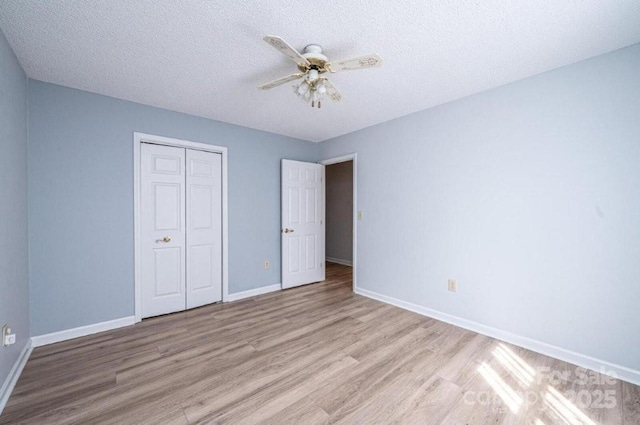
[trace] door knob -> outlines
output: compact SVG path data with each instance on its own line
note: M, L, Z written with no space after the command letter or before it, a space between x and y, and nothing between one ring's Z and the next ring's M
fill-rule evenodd
M284 233L291 233L295 231L293 229L285 228L285 229L281 231Z
M166 236L164 238L156 240L156 242L162 242L167 243L171 241L171 238Z

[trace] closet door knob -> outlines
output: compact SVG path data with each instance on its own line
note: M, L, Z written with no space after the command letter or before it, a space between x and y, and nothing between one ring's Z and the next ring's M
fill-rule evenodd
M162 242L167 243L171 241L171 238L166 236L164 238L156 240L156 242Z

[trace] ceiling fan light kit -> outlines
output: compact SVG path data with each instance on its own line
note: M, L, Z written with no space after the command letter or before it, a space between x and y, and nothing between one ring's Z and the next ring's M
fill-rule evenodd
M312 69L309 72L307 77L302 80L299 84L293 86L295 93L302 99L307 102L311 102L312 107L317 106L319 109L321 106L321 102L327 92L326 81L325 77L319 77L319 71Z
M300 83L293 86L295 94L304 101L310 102L312 107L321 107L322 100L327 96L334 101L339 101L343 99L342 95L328 79L322 74L333 73L346 70L352 70L376 67L380 67L383 59L375 53L337 62L331 63L323 53L322 46L315 44L311 44L305 47L302 55L279 37L273 36L265 36L264 40L297 64L299 72L258 86L259 89L267 90L292 81L303 79Z

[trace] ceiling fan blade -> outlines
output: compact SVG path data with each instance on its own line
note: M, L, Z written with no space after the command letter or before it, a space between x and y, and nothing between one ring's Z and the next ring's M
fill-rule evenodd
M270 89L291 81L301 78L306 74L304 73L297 73L284 77L280 78L264 84L258 86L259 89L266 90Z
M341 101L343 98L342 94L338 91L338 90L329 80L325 78L324 80L324 84L326 88L326 93L327 97L328 97L334 101Z
M265 36L263 39L270 45L281 52L290 59L297 64L306 65L310 65L309 61L305 58L298 52L281 38L276 36Z
M382 64L382 59L379 55L375 54L370 54L336 62L332 62L330 65L330 71L335 72L349 70L354 70L366 68L380 67Z

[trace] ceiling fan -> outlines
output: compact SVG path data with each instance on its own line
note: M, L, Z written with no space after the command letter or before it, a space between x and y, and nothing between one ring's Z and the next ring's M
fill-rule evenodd
M310 102L312 107L321 107L321 102L325 95L335 101L339 101L344 97L323 74L349 70L378 67L382 66L382 58L376 54L370 54L331 63L322 52L322 46L315 44L311 44L305 47L304 52L301 54L279 37L275 36L265 36L264 41L281 52L297 65L299 72L258 86L259 89L267 90L292 81L303 79L300 83L294 86L296 94L305 101Z

